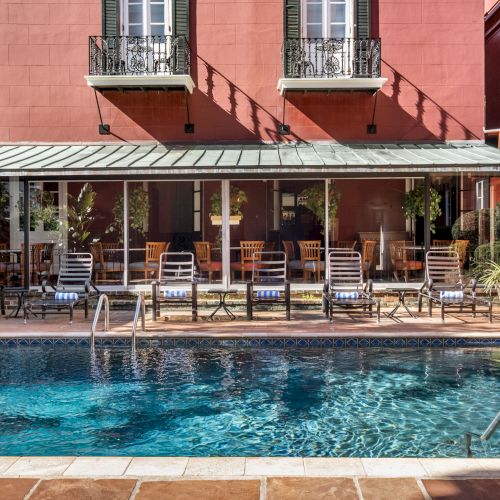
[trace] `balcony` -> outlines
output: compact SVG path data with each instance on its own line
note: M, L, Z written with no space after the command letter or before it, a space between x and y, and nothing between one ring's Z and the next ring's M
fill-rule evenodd
M193 92L194 83L190 75L190 60L189 45L187 39L183 36L90 36L89 41L89 75L85 77L89 86L101 91L108 90L161 90L178 89Z
M296 38L294 39L285 39L283 47L283 77L279 79L278 88L281 94L290 91L364 91L374 92L380 89L387 80L381 77L381 39L341 38Z

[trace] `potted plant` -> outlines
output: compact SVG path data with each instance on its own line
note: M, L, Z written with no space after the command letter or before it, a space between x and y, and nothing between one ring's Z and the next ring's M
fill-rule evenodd
M146 224L149 214L150 208L149 195L140 185L130 191L128 203L129 227L139 235L144 238L146 237ZM120 242L123 243L124 213L123 195L119 195L117 199L114 207L112 211L115 220L106 229L106 234L111 234L116 233Z
M405 194L403 201L403 211L406 219L412 219L425 216L425 199L424 186L420 185L414 189ZM441 196L434 187L430 187L430 229L433 234L435 231L435 227L434 222L438 216L442 213L440 208Z
M91 233L90 227L98 217L95 208L95 204L96 194L91 184L85 183L76 197L72 195L68 194L67 224L68 226L68 239L69 247L77 251L85 249L87 241Z
M232 185L230 191L230 225L238 225L243 218L243 213L241 209L242 205L247 202L247 197L245 192L236 186ZM211 205L210 217L213 225L222 225L222 200L220 191L217 191L210 197Z
M323 183L318 183L307 188L302 191L299 196L304 200L303 205L315 215L325 230L325 189ZM328 213L331 231L332 231L332 240L336 223L336 215L340 198L340 194L334 184L330 184L328 193L329 200L329 209Z

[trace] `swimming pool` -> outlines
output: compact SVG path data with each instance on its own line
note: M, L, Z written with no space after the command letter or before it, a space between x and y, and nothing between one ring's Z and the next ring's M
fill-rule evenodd
M148 456L276 456L453 457L466 455L462 437L466 431L482 431L500 409L500 349L338 349L291 348L287 349L239 348L158 348L138 349L134 357L129 350L114 348L97 349L94 355L85 347L30 347L0 348L0 455L113 455ZM500 456L500 439L496 437L485 446L475 441L475 456Z

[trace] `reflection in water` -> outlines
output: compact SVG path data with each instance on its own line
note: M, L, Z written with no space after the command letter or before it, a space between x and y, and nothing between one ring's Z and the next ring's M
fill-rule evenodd
M115 348L96 349L94 353L82 347L21 347L0 350L0 454L47 455L84 455L313 456L464 456L463 436L466 431L482 432L497 411L500 404L500 367L498 351L483 349L353 349L337 350L315 349L200 349L196 348L123 350ZM500 449L499 438L474 451L480 456L498 456Z

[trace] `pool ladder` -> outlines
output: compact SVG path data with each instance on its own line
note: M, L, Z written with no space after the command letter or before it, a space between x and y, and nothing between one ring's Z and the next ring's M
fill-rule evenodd
M93 322L91 327L90 338L90 346L93 351L95 347L95 335L100 314L104 305L104 330L105 332L109 331L109 300L106 294L102 294L99 298L96 309ZM132 338L131 347L135 352L136 344L136 335L139 317L141 317L141 331L145 332L145 300L144 293L140 292L137 298L132 329Z
M500 411L496 416L492 421L484 432L484 433L480 435L472 432L467 432L465 437L466 441L467 455L470 459L473 454L471 447L472 443L472 436L479 437L483 441L489 440L500 426Z

